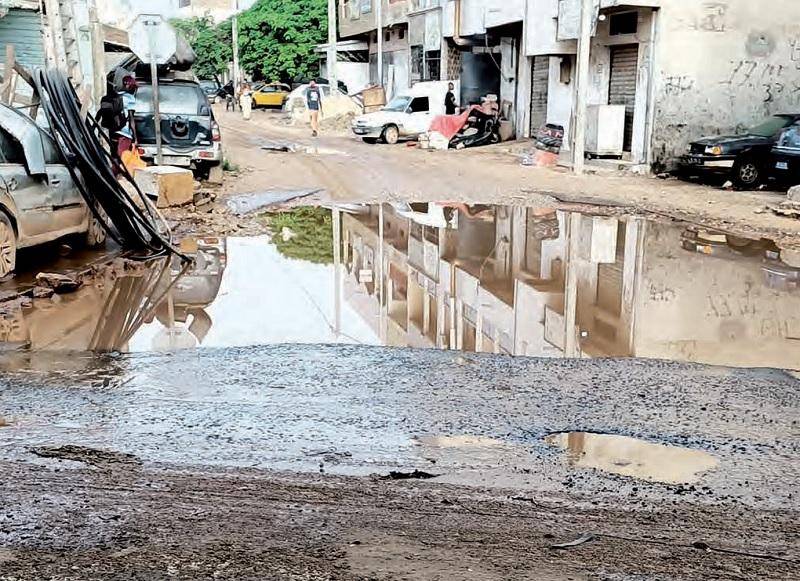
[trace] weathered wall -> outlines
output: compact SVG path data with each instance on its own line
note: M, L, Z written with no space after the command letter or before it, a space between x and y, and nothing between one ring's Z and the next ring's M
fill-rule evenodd
M557 34L558 0L528 0L527 29L525 39L526 55L535 56L561 54L577 54L577 41L557 41Z
M666 163L684 151L689 141L702 135L732 132L752 124L773 113L800 110L800 3L796 0L775 0L756 2L749 0L720 0L700 2L696 0L670 0L661 9L656 58L657 84L655 88L656 110L653 141L655 162Z
M369 12L363 13L357 9L353 10L347 6L363 5L364 0L340 0L339 11L339 32L340 38L348 38L364 34L376 29L377 25L376 9L378 0L372 0L369 4ZM409 0L383 0L382 18L384 27L408 22Z
M483 34L489 28L522 21L525 14L525 0L461 0L462 4L461 11L461 36ZM443 0L444 15L443 34L448 37L452 37L455 31L454 26L455 6L456 2L452 0Z

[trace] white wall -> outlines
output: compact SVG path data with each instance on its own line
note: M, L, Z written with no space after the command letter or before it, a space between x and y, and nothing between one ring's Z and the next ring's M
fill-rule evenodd
M573 58L569 56L563 57L550 57L550 71L549 75L547 123L564 126L564 149L569 149L571 130L571 121L575 82L575 68L573 59L572 73L570 83L562 83L560 79L561 58Z
M684 151L689 141L705 134L727 133L755 123L772 113L800 110L800 3L796 0L775 0L756 2L749 0L719 0L713 3L690 0L673 0L663 3L659 19L656 64L657 85L655 89L657 107L654 131L655 161L666 162Z
M172 18L178 16L178 0L96 0L99 18L103 23L122 28L127 28L139 14L160 14L167 18Z
M525 0L462 0L461 17L461 36L466 36L485 33L487 27L495 27L524 20L525 12ZM443 35L451 38L454 34L455 0L443 0L444 19L443 26Z
M526 55L535 56L553 54L577 54L577 41L557 41L557 30L558 0L528 0L528 12L526 21L527 29L525 39Z

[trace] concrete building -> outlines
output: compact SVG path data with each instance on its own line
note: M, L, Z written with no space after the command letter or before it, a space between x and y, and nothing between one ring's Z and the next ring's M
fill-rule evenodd
M374 84L382 84L390 97L411 86L411 59L408 35L408 13L410 0L340 0L339 5L339 38L343 40L359 41L367 43L369 83ZM383 68L379 75L378 66L378 33L382 34ZM382 24L379 32L377 18L377 4L382 1Z
M764 4L743 0L720 0L712 3L692 0L601 0L597 25L591 40L589 105L617 104L624 106L624 158L643 167L659 169L669 166L684 152L689 141L703 135L732 132L757 123L770 114L796 110L800 104L800 72L796 22L800 21L800 3L790 0L773 0L766 11ZM576 54L581 0L529 0L525 45L532 72L530 125L535 128L546 122L562 125L569 136L575 87Z
M797 110L800 105L800 42L796 22L800 21L800 4L794 0L774 0L768 9L749 0L720 0L712 3L687 0L598 0L598 13L591 37L588 94L591 119L613 109L613 124L596 132L589 126L589 152L593 151L593 133L618 134L622 159L636 170L669 168L691 140L707 134L730 133L755 124L774 113ZM505 105L518 137L529 137L546 124L562 125L565 132L565 153L569 153L576 93L577 47L582 0L383 0L385 53L382 82L393 91L418 81L461 79L462 103L477 102L484 94L495 93ZM343 0L340 4L340 37L369 43L370 81L377 82L375 0Z

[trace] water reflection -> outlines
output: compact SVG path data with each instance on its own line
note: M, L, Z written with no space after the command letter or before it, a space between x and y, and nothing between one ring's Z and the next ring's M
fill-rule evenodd
M565 451L567 463L574 468L592 468L606 472L647 481L671 484L690 484L698 481L702 474L717 467L719 462L712 456L702 451L648 442L624 436L577 432L550 435L546 438L546 442Z
M341 213L341 225L344 301L358 311L387 345L440 348L534 356L599 357L646 357L736 366L759 366L800 369L800 269L783 262L781 252L771 241L743 239L682 224L557 211L552 209L443 203L349 207Z
M38 351L129 351L132 338L145 326L158 322L160 330L151 347L155 350L166 350L201 345L212 323L205 309L217 298L226 263L226 243L224 239L210 237L184 240L182 249L195 260L188 267L177 260L162 259L139 265L120 262L106 272L100 280L86 286L72 294L34 301L32 305L14 305L0 319L0 340L6 347L13 346Z

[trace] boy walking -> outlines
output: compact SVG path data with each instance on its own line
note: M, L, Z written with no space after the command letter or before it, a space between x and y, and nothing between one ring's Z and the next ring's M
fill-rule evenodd
M319 132L319 120L322 102L322 92L315 81L312 79L306 91L306 100L308 111L309 109L312 134L313 137L317 137Z

